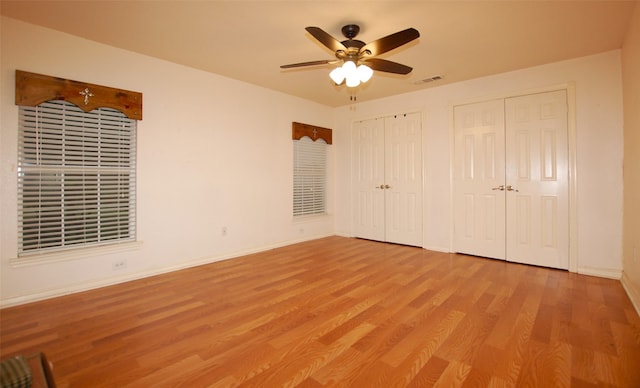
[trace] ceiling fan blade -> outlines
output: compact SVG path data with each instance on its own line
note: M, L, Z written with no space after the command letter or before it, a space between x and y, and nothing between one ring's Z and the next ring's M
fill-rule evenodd
M376 56L394 49L412 41L420 36L419 32L413 28L409 28L402 31L389 35L367 44L360 49L360 53L364 53L365 51L369 51L371 56Z
M302 67L307 66L311 66L328 64L336 62L335 60L317 60L319 61L314 61L298 63L285 65L281 65L280 68L284 69Z
M306 31L308 32L316 39L321 43L334 52L340 51L346 51L347 49L342 43L323 30L318 27L305 27Z
M386 60L377 58L370 58L363 62L363 63L370 67L371 69L384 72L399 74L407 74L412 71L412 67L407 66L402 64Z

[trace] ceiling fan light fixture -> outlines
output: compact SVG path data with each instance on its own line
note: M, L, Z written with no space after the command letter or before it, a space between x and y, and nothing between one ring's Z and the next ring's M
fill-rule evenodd
M329 73L330 77L336 85L339 85L344 81L345 77L345 73L342 67L338 67Z
M347 87L357 87L360 83L360 79L356 76L347 77L346 79L346 83Z
M347 59L342 66L336 68L330 72L330 78L338 85L342 84L342 82L346 80L347 87L355 87L359 85L361 81L364 82L370 78L373 72L371 69L363 65L356 67L356 63Z
M357 68L355 62L350 60L346 60L341 67L334 69L329 75L336 84L341 84L343 80L346 80L347 87L356 87L360 84L361 80L367 76L367 70L365 69L359 70L362 65Z
M343 70L347 79L352 78L357 75L357 71L355 63L352 61L349 60L345 61L342 67Z
M372 76L373 74L373 70L369 67L363 64L357 67L357 71L359 78L362 83L366 83Z

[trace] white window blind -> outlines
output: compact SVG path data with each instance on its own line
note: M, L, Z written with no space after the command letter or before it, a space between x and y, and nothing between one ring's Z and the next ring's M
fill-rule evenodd
M294 140L294 174L293 215L298 216L321 214L326 213L326 167L327 143L322 139L315 141L306 136L298 140Z
M136 158L136 121L111 108L99 108L87 113L71 103L60 100L45 102L35 107L21 106L19 116L18 173L18 191L19 255L87 246L93 246L135 240Z

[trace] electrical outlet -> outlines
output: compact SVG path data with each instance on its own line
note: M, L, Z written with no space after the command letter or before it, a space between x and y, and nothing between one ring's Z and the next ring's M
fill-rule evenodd
M221 234L222 236L226 236L227 234L227 227L225 226L224 225L221 229Z
M117 260L112 262L112 270L121 270L126 268L127 266L127 261L124 259L120 260Z

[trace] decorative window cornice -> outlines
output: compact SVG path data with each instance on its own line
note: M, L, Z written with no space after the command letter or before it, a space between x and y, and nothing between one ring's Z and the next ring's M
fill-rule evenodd
M63 100L73 103L84 111L88 112L100 107L108 107L120 111L131 119L142 120L142 93L130 91L65 79L18 70L16 70L16 87L15 104L22 106L36 106L46 101L55 100Z
M328 144L332 144L332 130L328 128L325 128L296 122L292 122L292 140L298 140L305 136L307 136L314 141L318 139L323 139Z

